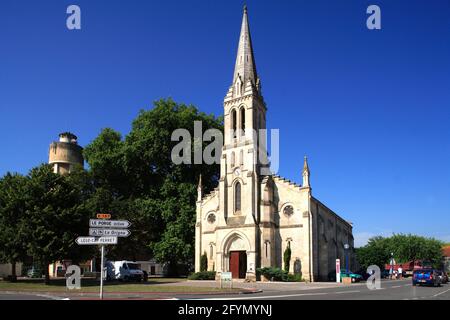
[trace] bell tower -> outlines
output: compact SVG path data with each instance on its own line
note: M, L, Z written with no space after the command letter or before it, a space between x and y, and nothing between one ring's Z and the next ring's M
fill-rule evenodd
M258 76L249 25L247 8L245 5L244 9L239 41L232 83L224 100L224 146L222 151L221 168L221 177L220 181L222 193L221 198L225 219L239 217L242 224L258 223L258 188L261 169L267 162L266 142L265 133L260 135L260 129L266 129L266 108L261 89L261 82Z

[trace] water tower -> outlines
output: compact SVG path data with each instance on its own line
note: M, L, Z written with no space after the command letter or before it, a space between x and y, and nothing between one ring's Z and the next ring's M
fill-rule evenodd
M79 146L77 140L77 136L69 132L64 132L59 135L59 142L53 142L50 144L49 155L49 164L53 165L54 172L60 174L65 174L70 173L74 166L79 165L84 166L84 161L82 153L83 148Z

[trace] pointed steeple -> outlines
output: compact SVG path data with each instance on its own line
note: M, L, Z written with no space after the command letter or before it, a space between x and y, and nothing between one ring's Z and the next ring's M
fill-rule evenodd
M304 164L302 173L303 179L303 187L310 187L310 172L307 160L307 158L305 155L304 160Z
M248 80L251 80L253 85L259 85L254 56L250 32L248 18L247 7L245 4L244 9L240 37L238 48L233 81L233 86L239 78L244 88Z

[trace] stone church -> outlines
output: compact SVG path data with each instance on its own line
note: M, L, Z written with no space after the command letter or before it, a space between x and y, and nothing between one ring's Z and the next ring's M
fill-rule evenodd
M198 189L198 200L196 205L195 272L200 271L201 256L206 254L208 259L208 270L216 271L219 278L221 272L231 272L233 277L252 281L257 280L256 269L264 267L275 267L284 268L283 254L288 245L291 249L290 273L300 273L306 281L327 281L331 273L335 273L336 259L341 259L341 265L345 266L347 255L352 267L353 257L353 247L352 224L342 218L313 196L310 180L310 170L305 156L302 169L303 183L299 185L279 176L271 174L264 170L267 166L267 152L257 152L266 149L266 140L257 139L253 132L266 128L266 116L267 110L261 90L261 83L257 73L248 20L247 8L244 8L243 18L232 85L229 89L224 100L224 143L220 164L220 177L218 187L209 194L203 196L201 178Z

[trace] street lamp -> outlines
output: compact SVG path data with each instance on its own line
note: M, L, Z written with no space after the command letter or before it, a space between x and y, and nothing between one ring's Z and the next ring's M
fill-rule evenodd
M350 245L348 244L344 244L344 248L346 251L346 271L348 275L349 272L349 251Z
M395 262L393 257L394 255L393 251L392 253L391 251L391 257L390 262L391 266L390 271L390 278L392 279L394 271L394 266Z

